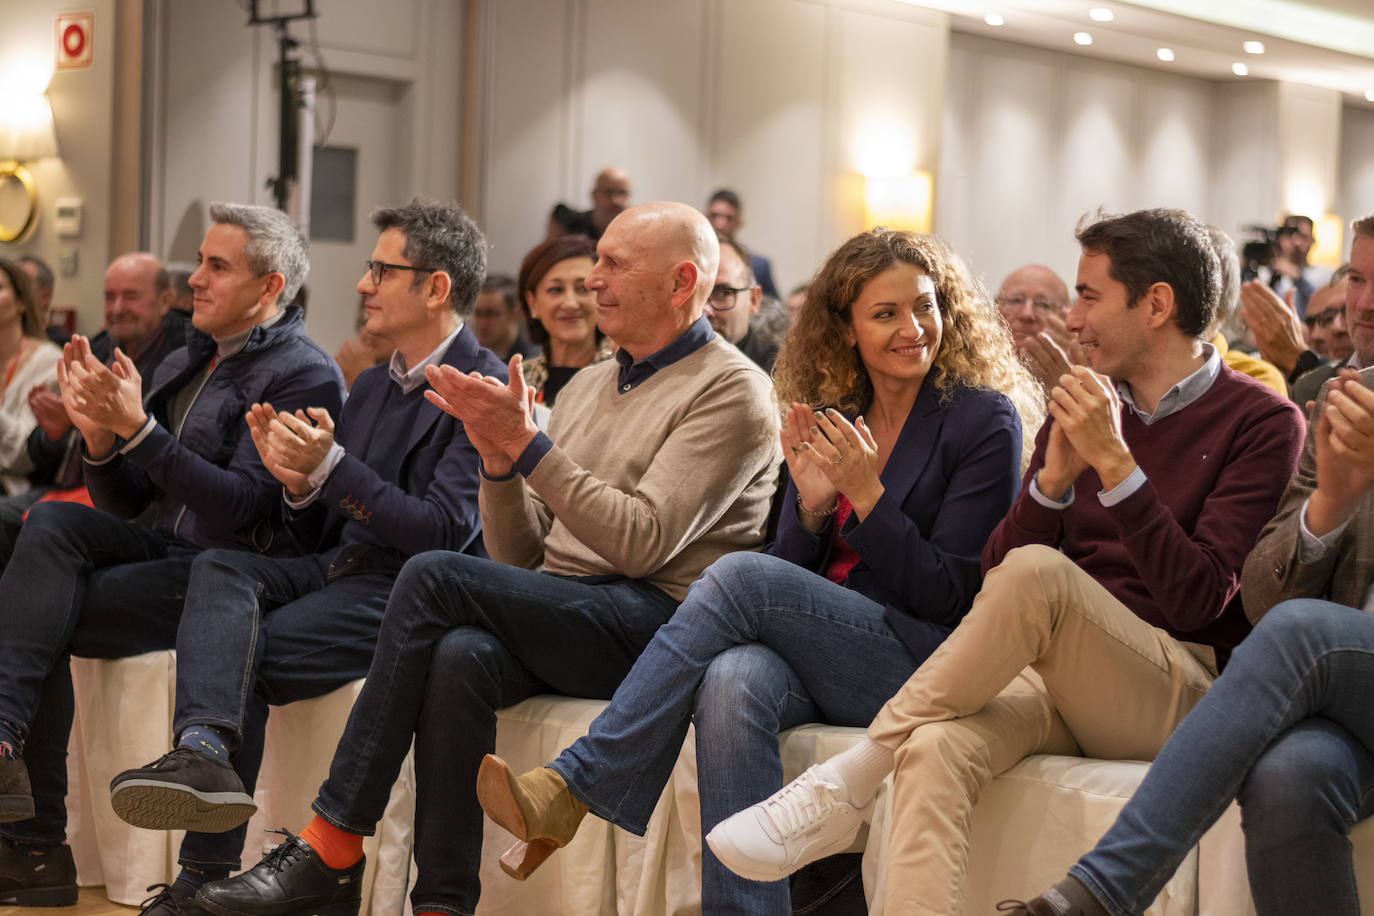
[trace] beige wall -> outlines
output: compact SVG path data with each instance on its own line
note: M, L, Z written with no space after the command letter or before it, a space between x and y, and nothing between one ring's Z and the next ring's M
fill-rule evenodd
M702 207L714 187L731 186L743 196L745 224L740 238L773 259L775 278L789 286L805 279L836 244L861 226L853 184L858 139L871 121L885 121L910 137L909 167L937 168L947 40L947 16L884 0L677 0L671 3L636 0L483 0L480 216L492 242L492 267L512 273L526 250L543 237L549 210L557 200L586 209L594 174L605 165L625 165L633 178L633 200L677 199Z
M103 319L102 291L105 266L115 253L111 248L114 83L116 71L115 0L89 0L77 8L94 11L92 69L54 73L47 93L52 105L60 158L29 165L38 189L40 212L37 228L27 240L12 244L0 243L0 257L12 258L30 252L49 262L57 274L54 303L78 308L78 329L89 334L99 330ZM54 67L55 15L73 8L71 3L60 0L29 0L6 4L4 29L0 31L0 71L22 58L35 58L47 69ZM53 227L55 200L60 197L81 197L86 208L80 237L59 240ZM72 276L62 276L58 266L62 249L75 253L76 270Z
M398 0L320 0L319 47L343 87L380 127L358 141L384 141L391 166L361 165L372 181L360 210L410 197L452 198L461 166L471 170L471 199L462 201L489 233L493 269L511 271L543 233L548 209L557 200L585 208L593 174L605 164L624 164L634 177L634 199L676 198L700 205L715 186L734 186L745 198L743 240L773 258L776 276L786 287L805 279L837 242L862 226L856 193L857 147L869 123L884 120L908 136L910 164L936 173L936 226L992 285L1019 263L1044 260L1070 278L1077 258L1070 228L1083 211L1166 204L1187 207L1235 234L1245 222L1268 222L1285 210L1292 174L1307 173L1345 219L1374 209L1374 112L1340 108L1329 94L1259 81L1215 83L948 33L947 17L888 0ZM275 168L275 40L269 29L246 27L246 12L232 0L158 0L147 67L156 61L148 220L153 251L168 257L193 258L211 199L271 202L263 183ZM79 305L83 331L99 328L101 276L114 250L115 187L129 198L128 180L115 181L115 0L95 0L95 67L54 76L50 89L63 159L36 165L42 210L37 233L18 245L0 246L4 256L30 250L58 263L52 206L58 196L81 196L86 206L82 237L63 243L78 255L76 276L58 278L57 302ZM0 64L19 54L51 53L56 0L33 0L12 10L0 42ZM338 288L311 311L310 331L331 347L350 332L355 266L351 255L312 278L312 287L330 276ZM458 142L464 95L473 101L466 162ZM463 85L464 49L473 49L472 85ZM463 42L464 11L478 34Z
M1341 135L1342 149L1340 160L1341 167L1338 185L1336 212L1347 222L1374 212L1374 111L1347 108L1343 110ZM1344 235L1344 247L1348 253L1350 242L1348 227Z
M321 55L334 77L340 115L331 141L359 148L359 190L355 223L359 244L346 252L328 244L313 245L307 327L312 336L330 351L352 333L357 301L353 288L375 237L366 216L375 207L405 202L413 196L451 200L457 196L461 4L452 0L394 0L385 4L358 0L318 0L316 30ZM269 26L248 27L246 11L232 0L160 0L157 39L162 62L156 88L151 233L153 249L174 260L192 260L207 227L207 206L216 200L272 205L266 180L277 172L277 38ZM289 29L294 37L308 44L310 28L299 21ZM333 106L322 94L319 122L327 122ZM307 75L314 73L314 58L307 52L302 58ZM281 7L300 9L294 1Z
M1082 215L1101 208L1118 212L1149 206L1181 207L1206 216L1213 211L1215 89L1209 82L956 34L952 39L941 177L937 190L937 228L994 290L1013 269L1032 261L1049 265L1072 286L1079 252L1072 230Z

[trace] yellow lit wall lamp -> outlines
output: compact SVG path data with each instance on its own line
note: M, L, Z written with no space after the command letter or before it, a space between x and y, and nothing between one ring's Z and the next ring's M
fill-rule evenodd
M16 93L0 99L0 198L5 204L0 210L0 242L20 241L32 231L37 222L38 210L36 187L31 174L22 163L57 156L58 152L51 107L43 93L20 94ZM16 185L23 197L17 214L11 214L8 203L12 198L11 185Z
M865 222L868 227L883 226L892 229L914 231L923 234L930 234L932 226L933 180L930 172L921 170L911 174L894 177L864 177Z

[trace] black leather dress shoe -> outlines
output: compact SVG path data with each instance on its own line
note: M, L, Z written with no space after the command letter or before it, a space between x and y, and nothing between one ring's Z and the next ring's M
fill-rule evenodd
M0 822L8 822L28 819L34 816L35 810L26 765L22 758L0 758Z
M194 898L196 890L182 883L169 884L153 884L146 889L154 894L142 902L139 916L202 916L207 912L196 903Z
M196 895L196 903L212 913L222 916L301 916L357 916L360 906L365 857L349 868L341 870L330 869L307 843L286 831L278 831L288 838L251 869L238 876L204 885Z

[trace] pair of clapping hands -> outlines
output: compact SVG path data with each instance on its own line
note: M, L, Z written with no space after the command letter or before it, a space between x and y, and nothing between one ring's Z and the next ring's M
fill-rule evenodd
M526 384L521 370L522 356L513 355L509 367L510 383L475 372L465 374L451 366L433 365L426 368L426 378L431 387L424 395L431 403L464 422L464 430L489 476L504 476L512 470L514 462L538 431L533 419L535 391ZM297 499L310 493L309 476L325 460L334 442L334 423L327 411L319 407L293 413L274 410L269 403L253 404L247 415L250 433L266 469L286 487L288 493Z
M790 476L798 494L803 523L811 530L819 530L826 518L834 514L840 494L848 499L857 517L863 519L882 495L879 448L863 417L859 417L852 423L834 408L816 412L805 404L793 403L786 411L780 431L780 439Z
M1344 367L1330 383L1325 402L1313 407L1310 421L1315 427L1313 431L1316 471L1316 488L1309 499L1306 519L1309 530L1317 536L1323 535L1349 520L1357 511L1362 500L1374 486L1374 395L1358 371Z
M1060 376L1048 396L1048 412L1052 421L1042 466L1036 475L1036 485L1045 496L1057 500L1061 499L1080 475L1090 467L1098 473L1104 491L1110 491L1130 476L1137 466L1122 432L1122 403L1116 387L1110 379L1082 365L1076 365Z
M132 438L147 421L142 402L142 379L134 364L120 348L115 348L113 361L108 367L92 353L88 339L76 334L64 347L57 368L61 407L65 416L82 433L89 455L101 458L114 448L116 437ZM46 432L53 439L49 425L57 429L54 406L40 396L40 407L34 409L37 416L41 408L48 417L40 418ZM30 404L35 401L35 393L30 391Z

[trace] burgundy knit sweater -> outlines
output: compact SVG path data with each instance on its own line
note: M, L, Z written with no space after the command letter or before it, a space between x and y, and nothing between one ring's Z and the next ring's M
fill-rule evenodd
M1097 495L1103 486L1095 470L1087 470L1073 483L1074 502L1065 511L1042 507L1029 493L1029 483L1042 465L1051 419L1043 425L1019 496L986 545L981 562L985 574L1015 547L1035 543L1056 547L1141 618L1183 640L1214 646L1220 665L1249 630L1239 596L1242 563L1272 515L1301 455L1306 422L1295 404L1256 381L1224 366L1215 382L1201 397L1176 413L1147 427L1133 410L1123 405L1123 435L1147 481L1134 494L1111 508L1103 507Z

